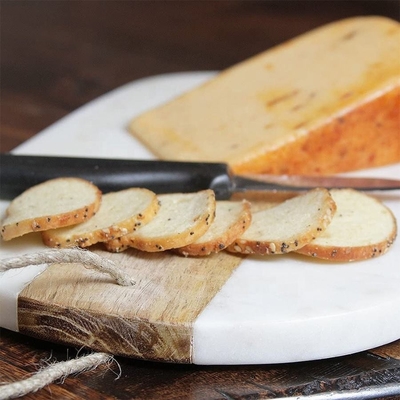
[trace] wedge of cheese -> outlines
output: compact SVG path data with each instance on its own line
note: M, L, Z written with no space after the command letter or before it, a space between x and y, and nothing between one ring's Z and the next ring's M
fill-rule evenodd
M326 174L400 162L400 23L381 17L357 17L336 22L310 32L229 68L201 86L157 108L141 115L130 122L130 131L156 155L163 159L221 161L229 163L235 172Z

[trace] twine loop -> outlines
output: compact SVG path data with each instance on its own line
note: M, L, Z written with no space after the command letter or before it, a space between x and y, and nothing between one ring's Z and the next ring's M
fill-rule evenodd
M96 254L90 251L77 248L71 249L56 249L4 259L0 259L0 272L4 272L11 269L18 268L22 268L31 265L62 263L81 263L84 267L95 269L109 275L115 280L117 284L124 286L131 286L136 283L130 276L116 266L115 263ZM108 364L115 360L112 355L100 352L91 354L75 359L56 363L23 380L3 385L0 384L0 400L12 399L26 395L26 394L35 392L47 385L59 379L63 379L72 374L83 372L97 368L101 364Z
M116 266L115 263L108 259L102 257L88 250L77 248L70 249L54 249L41 252L23 255L0 260L0 273L15 268L22 268L30 265L34 265L54 263L81 263L84 267L98 270L111 276L120 286L131 286L135 284L135 281L128 275Z

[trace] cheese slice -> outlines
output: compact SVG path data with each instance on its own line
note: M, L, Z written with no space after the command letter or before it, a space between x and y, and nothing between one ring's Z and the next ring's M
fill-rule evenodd
M383 17L357 17L333 23L305 34L229 68L201 86L135 118L130 124L130 131L156 155L163 159L218 161L228 162L235 172L268 173L304 173L311 174L332 173L382 165L400 161L400 120L398 114L400 107L400 23Z

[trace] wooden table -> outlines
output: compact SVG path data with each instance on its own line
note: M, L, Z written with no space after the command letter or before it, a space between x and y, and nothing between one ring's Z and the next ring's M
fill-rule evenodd
M325 23L350 16L378 14L400 20L400 1L193 1L57 1L53 2L1 0L1 125L0 148L2 152L8 151L81 105L125 83L147 76L171 72L202 70L220 70L285 40ZM54 384L25 398L102 399L114 398L123 399L227 399L274 398L326 393L334 391L371 389L368 399L373 397L374 389L400 385L400 340L377 349L336 359L291 364L250 366L204 366L161 364L120 358L109 368L102 366L93 371L67 378L63 384ZM78 350L40 341L2 329L0 333L0 382L5 383L21 379L36 371L48 362L61 361L75 357ZM120 371L122 377L114 379Z

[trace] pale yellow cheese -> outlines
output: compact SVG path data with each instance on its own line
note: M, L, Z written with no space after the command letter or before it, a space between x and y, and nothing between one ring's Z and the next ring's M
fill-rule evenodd
M400 161L399 119L394 110L398 110L400 85L400 23L381 17L359 17L332 23L260 54L226 70L204 85L134 119L130 126L131 132L159 157L165 159L214 161L227 162L239 172L332 172ZM315 167L314 153L322 152L333 156L329 166L323 167L323 154L319 154L319 167ZM362 152L365 154L355 164L350 160ZM371 138L378 140L374 147Z

